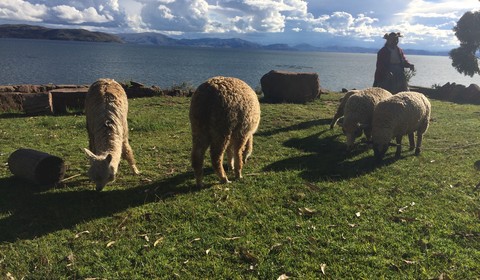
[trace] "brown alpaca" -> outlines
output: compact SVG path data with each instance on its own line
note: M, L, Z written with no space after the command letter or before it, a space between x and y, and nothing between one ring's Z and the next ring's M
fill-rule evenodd
M90 168L88 172L90 179L95 182L97 191L101 191L107 183L113 181L117 172L119 163L122 157L127 160L135 174L140 174L135 164L133 153L128 141L128 125L127 121L128 107L128 103L126 94L122 86L112 79L100 79L91 85L86 96L85 105L85 109L88 137L89 135L89 149L85 149L86 154L90 159Z
M260 105L256 94L251 87L241 80L236 78L218 76L210 79L200 85L192 96L189 115L191 124L193 146L191 156L197 186L202 187L204 154L210 146L210 155L213 168L222 183L229 182L223 167L223 155L226 150L230 167L234 170L236 179L242 178L242 168L253 148L253 135L257 129L260 121Z

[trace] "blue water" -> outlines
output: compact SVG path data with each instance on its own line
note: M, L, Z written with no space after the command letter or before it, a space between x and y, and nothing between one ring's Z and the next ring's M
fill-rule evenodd
M343 88L364 88L372 85L376 58L375 54L327 53L315 52L297 52L196 48L177 48L123 44L13 39L0 39L0 84L70 84L89 84L102 77L114 78L118 81L136 81L148 86L153 85L168 87L186 82L193 86L197 86L210 77L220 75L240 78L254 88L259 87L261 77L271 69L301 72L315 72L319 74L321 86L330 90L337 91ZM409 84L428 87L453 82L466 85L473 83L480 84L480 77L476 76L472 78L458 73L451 65L451 60L446 56L428 56L406 55L410 62L416 65L417 72Z

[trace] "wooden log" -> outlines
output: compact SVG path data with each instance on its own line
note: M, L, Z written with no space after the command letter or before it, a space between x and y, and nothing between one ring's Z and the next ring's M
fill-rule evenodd
M25 113L31 115L48 114L52 114L53 110L52 109L52 98L50 93L22 93L23 105L23 109Z
M61 181L64 177L66 169L64 162L61 158L42 152L30 149L18 149L9 156L8 161L8 165L10 170L14 175L36 184L39 185L52 185Z
M69 88L55 89L50 91L52 98L52 104L53 112L56 114L68 113L67 112L68 109L72 109L83 110L85 101L86 94L89 89L84 87L82 88Z

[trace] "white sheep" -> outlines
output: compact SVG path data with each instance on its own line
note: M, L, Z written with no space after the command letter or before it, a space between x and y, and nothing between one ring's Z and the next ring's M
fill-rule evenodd
M363 130L368 141L370 140L371 134L371 130L372 118L375 106L381 101L393 96L390 92L378 87L372 87L361 90L359 90L350 95L344 106L344 115L342 124L341 124L343 132L347 139L347 149L351 149L356 138L361 136Z
M350 96L355 93L359 91L357 90L351 90L347 92L346 92L342 98L340 99L340 103L334 116L330 124L330 129L333 129L335 125L338 121L344 114L344 108L347 101Z
M101 191L107 183L113 181L117 172L119 163L122 157L126 159L130 165L132 170L136 174L140 174L136 166L134 156L128 140L128 125L127 121L128 103L126 94L122 86L112 79L100 79L91 85L86 96L85 105L85 110L87 129L89 140L89 149L84 149L86 154L90 159L90 167L88 173L91 180L96 183L96 187L97 191Z
M372 133L372 139L375 158L379 161L383 158L388 148L391 139L395 137L397 146L395 156L398 158L401 154L401 142L403 135L408 135L409 138L410 150L415 149L415 155L420 155L423 136L428 128L431 111L431 105L429 101L423 94L416 92L401 92L379 103L374 110ZM415 147L414 135L415 131L417 135L417 143Z
M196 180L196 186L202 187L204 154L210 146L210 155L213 168L222 183L229 182L223 167L223 155L226 150L230 166L235 172L236 179L242 178L242 171L243 165L253 148L253 135L257 129L260 121L260 105L256 94L251 87L241 80L236 78L218 76L210 79L200 85L192 96L189 115L191 124L192 136L192 147L191 158Z

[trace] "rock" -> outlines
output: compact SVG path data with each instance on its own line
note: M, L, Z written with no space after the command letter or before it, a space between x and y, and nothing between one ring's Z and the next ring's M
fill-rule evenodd
M55 114L63 114L67 113L68 109L72 109L83 110L85 102L85 99L88 88L80 87L82 88L63 88L51 90L50 93L52 97L52 109Z
M285 102L290 103L306 103L312 101L320 95L320 84L318 74L316 73L286 72L273 70L265 74L261 79L261 86L266 101L277 103Z

